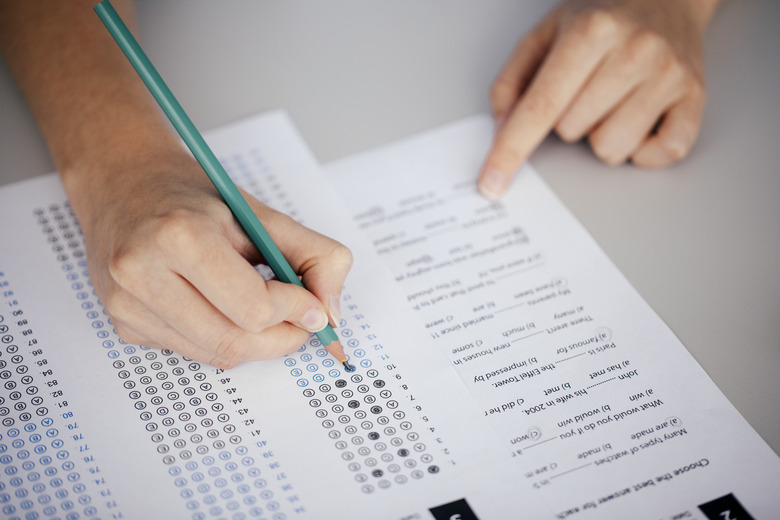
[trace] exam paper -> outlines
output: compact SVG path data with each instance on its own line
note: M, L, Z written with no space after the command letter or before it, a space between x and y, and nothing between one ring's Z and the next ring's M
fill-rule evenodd
M438 348L458 374L480 410L470 423L488 423L524 474L517 484L517 494L531 490L543 498L558 518L748 518L773 518L780 514L776 490L780 469L777 456L740 416L666 326L635 291L528 164L520 172L510 192L499 201L486 201L475 192L475 177L492 139L493 123L485 116L469 119L327 167L360 229L365 232L417 318L413 326L428 335L428 348Z
M356 261L346 284L338 334L358 372L345 374L314 337L291 356L222 371L167 352L121 342L90 286L81 234L56 175L0 188L0 498L3 518L451 519L578 518L726 518L720 513L745 508L754 518L771 518L780 507L772 484L780 474L777 457L744 422L658 318L647 307L530 169L503 203L487 203L473 192L473 174L490 137L490 124L481 117L334 165L325 176L286 115L275 111L204 135L235 181L264 202L349 245Z
M46 518L287 519L446 518L476 510L481 518L550 517L545 504L516 495L521 469L512 463L489 424L472 424L480 412L446 358L435 348L425 348L425 335L400 325L414 320L395 285L346 212L340 211L339 199L287 117L279 112L251 119L205 135L231 176L259 199L350 245L357 260L344 294L339 336L357 371L348 375L314 337L296 353L279 360L246 364L231 370L218 370L171 353L123 343L118 337L90 286L81 234L56 175L0 188L0 487L0 517L13 519Z

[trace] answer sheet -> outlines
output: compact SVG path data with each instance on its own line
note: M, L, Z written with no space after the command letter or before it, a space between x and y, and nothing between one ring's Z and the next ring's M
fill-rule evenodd
M0 188L0 514L5 518L264 518L268 519L375 518L719 518L725 509L767 519L780 509L774 483L780 476L778 458L742 419L673 336L530 169L526 169L507 198L496 204L482 200L473 189L473 175L490 138L490 122L479 117L331 166L325 176L287 116L275 111L207 133L205 137L236 182L262 201L349 245L356 261L346 284L338 333L357 371L348 375L314 337L291 356L222 371L172 353L124 343L117 336L90 285L81 233L55 174Z

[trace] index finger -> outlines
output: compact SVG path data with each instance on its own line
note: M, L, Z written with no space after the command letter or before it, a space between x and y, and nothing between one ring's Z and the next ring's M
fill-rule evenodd
M339 242L317 232L298 223L288 216L265 206L253 204L253 209L265 224L268 231L277 245L281 249L291 266L301 277L306 288L324 305L332 325L337 327L340 320L340 301L342 288L353 261L351 251Z
M565 32L556 40L536 75L498 132L480 173L478 184L481 193L488 198L498 198L505 192L517 170L555 125L605 55L609 45L608 38L591 38L586 31L572 29Z

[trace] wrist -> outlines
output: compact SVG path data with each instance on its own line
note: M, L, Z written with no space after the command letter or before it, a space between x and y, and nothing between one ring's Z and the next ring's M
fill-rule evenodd
M73 209L86 233L91 230L97 222L119 211L125 211L154 198L152 184L180 184L188 179L176 177L187 176L192 180L192 167L197 165L187 150L180 144L166 127L158 129L153 126L124 126L120 131L95 138L93 146L68 155L67 160L58 165L60 177Z

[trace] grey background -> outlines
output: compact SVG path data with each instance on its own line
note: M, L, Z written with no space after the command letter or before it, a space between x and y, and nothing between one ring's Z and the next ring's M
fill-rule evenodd
M780 31L780 2L769 0L729 0L720 9L705 39L709 102L699 141L687 160L666 170L646 171L627 166L611 168L599 162L584 144L567 145L550 136L532 158L532 163L640 293L674 331L725 394L777 453L780 448L780 289L780 147L775 143L780 132ZM486 91L517 39L553 5L551 1L437 0L292 2L272 1L156 1L139 1L139 39L197 125L204 130L274 107L288 110L317 157L323 164L466 116L489 111ZM0 185L54 170L40 134L4 66L0 65Z

